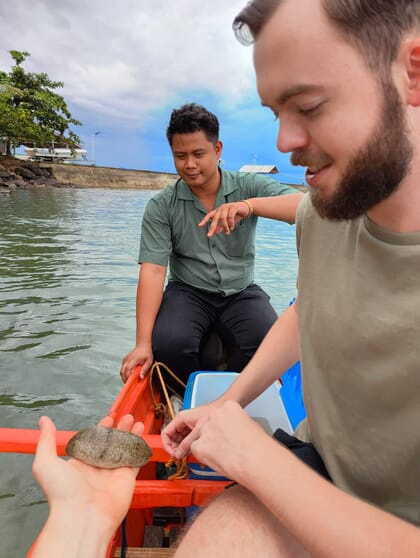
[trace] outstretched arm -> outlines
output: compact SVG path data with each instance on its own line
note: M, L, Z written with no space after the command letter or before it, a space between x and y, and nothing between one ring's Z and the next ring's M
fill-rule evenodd
M247 218L252 214L263 217L284 221L291 224L295 223L296 211L303 194L302 193L275 196L251 198L245 201L242 201L223 204L216 209L208 213L198 225L203 228L210 220L211 222L207 236L210 237L221 232L225 232L228 236L234 229L236 224L240 221Z
M136 346L123 358L120 370L120 376L125 383L138 364L142 366L140 374L142 378L147 374L153 362L152 339L153 329L162 299L164 284L166 276L166 267L150 263L144 263L140 266L138 282L136 302Z
M50 514L35 544L31 558L98 558L105 555L109 541L128 510L131 500L138 468L101 469L87 465L76 459L63 460L57 456L54 423L47 417L42 417L39 424L41 432L33 466L33 474L46 495L50 506ZM118 429L130 431L140 436L143 432L143 424L134 421L132 415L125 415L118 424ZM104 426L112 427L112 419L108 416L99 423Z
M379 557L386 558L415 557L420 556L420 529L402 520L342 491L316 473L280 444L264 432L261 427L246 414L237 403L229 401L213 411L199 427L199 435L190 447L198 460L236 481L253 493L273 514L295 539L299 541L313 558L364 558Z

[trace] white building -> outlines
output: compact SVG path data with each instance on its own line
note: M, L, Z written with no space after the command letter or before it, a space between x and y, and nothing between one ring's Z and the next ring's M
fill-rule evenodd
M278 174L279 172L275 165L244 165L239 170L239 172L260 173L263 174Z

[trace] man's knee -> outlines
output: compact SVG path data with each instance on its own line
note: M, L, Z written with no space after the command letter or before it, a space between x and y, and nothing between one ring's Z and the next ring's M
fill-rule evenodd
M219 319L220 327L224 335L228 330L234 339L234 343L243 350L255 350L277 319L277 315L271 304L268 296L261 288L256 285L251 285L247 290L235 296L222 314Z
M213 499L181 537L177 545L176 558L187 558L199 556L207 557L222 555L226 553L232 558L245 558L259 556L282 558L308 558L307 554L303 548L290 534L273 514L251 493L240 485L236 485L229 488Z
M228 487L213 499L203 511L196 516L201 518L201 515L219 517L223 517L224 524L230 526L233 530L237 529L242 530L246 525L255 521L255 512L260 513L270 513L252 493L240 485L236 484Z
M183 327L181 323L177 320L172 320L168 321L160 321L156 322L153 333L153 346L154 352L173 354L175 352L184 352L182 353L198 352L199 344L199 339L196 340L191 329Z
M246 511L251 509L256 501L255 497L248 491L240 485L233 485L212 499L212 500L207 506L198 510L191 518L189 522L182 531L181 535L177 541L176 547L183 546L184 539L189 537L190 531L199 532L207 526L209 527L218 522L219 518L223 518L223 528L229 529L234 534L237 528L240 531L248 525Z
M154 353L165 353L167 352L171 354L177 345L178 349L182 346L183 336L178 336L173 334L167 335L163 329L157 330L155 327L152 340Z

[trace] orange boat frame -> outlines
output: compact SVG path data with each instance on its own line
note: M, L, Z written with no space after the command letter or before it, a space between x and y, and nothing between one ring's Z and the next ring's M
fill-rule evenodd
M164 507L187 508L191 506L203 506L215 495L223 490L229 482L224 481L195 479L177 480L156 480L156 462L165 462L170 458L163 449L159 432L162 424L162 418L155 417L152 395L150 391L148 379L139 380L139 367L131 376L121 390L107 414L113 418L115 423L126 414L132 414L136 420L141 420L145 424L144 437L154 452L149 463L141 469L138 475L130 507L125 520L125 538L127 547L141 547L144 539L145 527L153 522L153 508ZM39 430L1 428L0 433L0 452L35 453L37 443L39 436ZM65 455L65 446L75 431L57 431L56 437L58 455ZM117 547L121 546L123 538L121 526L119 527L111 541L105 558L114 558ZM155 389L154 395L157 401L161 399L159 390ZM27 556L29 558L32 553L33 545Z

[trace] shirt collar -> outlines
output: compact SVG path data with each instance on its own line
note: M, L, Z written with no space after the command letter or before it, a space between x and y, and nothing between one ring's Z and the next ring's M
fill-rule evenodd
M218 193L218 197L221 193L224 196L228 195L235 191L239 187L233 177L231 172L220 169L221 181L220 187ZM186 182L182 179L178 179L177 183L178 193L178 198L185 200L196 200L196 197L191 190Z

